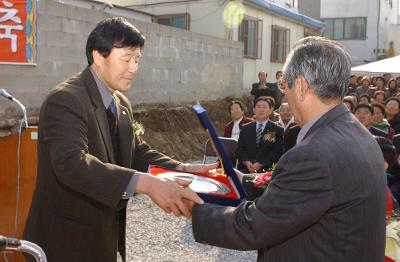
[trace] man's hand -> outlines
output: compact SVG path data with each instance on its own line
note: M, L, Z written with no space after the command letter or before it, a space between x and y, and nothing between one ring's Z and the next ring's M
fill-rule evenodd
M253 167L255 172L259 171L262 167L263 166L259 163L257 162L253 164Z
M253 173L255 172L254 169L253 164L249 161L244 161L243 163L246 167L249 172L249 173Z
M265 82L260 82L259 85L259 90L265 90L266 89L266 85Z
M191 211L194 204L203 204L204 202L198 195L186 186L191 182L189 181L177 181L162 177L158 178L158 177L143 173L141 173L138 182L136 190L137 193L143 193L149 196L152 200L155 203L162 209L166 212L169 213L173 212L177 217L183 215L188 218L192 217L191 216Z

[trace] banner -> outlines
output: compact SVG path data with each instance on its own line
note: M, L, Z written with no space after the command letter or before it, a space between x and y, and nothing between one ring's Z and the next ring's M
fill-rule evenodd
M0 0L0 64L36 64L36 41L37 19L37 5L36 0Z

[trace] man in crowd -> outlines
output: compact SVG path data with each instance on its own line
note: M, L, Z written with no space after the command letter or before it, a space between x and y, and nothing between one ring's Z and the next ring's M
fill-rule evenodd
M357 76L355 75L351 75L349 79L348 88L347 94L349 94L353 92L355 92L356 88L358 87L357 80Z
M384 257L387 195L387 187L382 154L375 140L347 109L342 102L347 89L347 82L351 68L350 57L339 43L320 37L308 37L297 42L291 51L284 65L282 87L294 116L301 129L297 139L297 145L283 155L279 161L271 181L263 194L253 201L244 201L236 207L226 207L210 204L195 205L193 209L193 233L196 241L226 248L241 250L251 250L258 249L258 261L274 262L287 261L313 262L326 261L382 261Z
M256 101L253 110L255 117L255 122L253 122L243 126L240 133L236 152L239 163L238 168L245 173L251 173L264 172L271 168L273 163L277 162L282 154L283 150L283 129L270 120L268 120L269 116L273 110L273 103L266 97L259 97Z
M251 93L254 97L254 101L255 101L261 96L269 96L274 98L275 104L276 104L278 93L278 88L273 86L273 84L269 83L267 83L267 73L263 70L261 70L258 74L259 82L253 83L251 91Z
M134 193L145 193L166 212L190 217L190 202L202 203L201 199L191 190L183 187L174 182L153 176L144 172L150 163L192 172L206 172L217 165L201 166L186 166L150 148L133 130L133 118L131 105L127 98L121 93L130 89L132 80L136 74L145 38L134 26L122 18L109 18L100 22L90 34L87 41L86 54L89 66L77 75L58 85L48 96L43 103L40 114L38 145L38 175L32 203L23 238L41 246L46 254L48 261L67 262L75 261L96 262L108 262L117 261L117 250L125 262L125 229L126 207L130 196Z
M278 125L279 125L283 128L285 132L287 128L289 128L295 125L294 118L292 113L290 109L290 107L288 103L282 103L279 109L279 118Z

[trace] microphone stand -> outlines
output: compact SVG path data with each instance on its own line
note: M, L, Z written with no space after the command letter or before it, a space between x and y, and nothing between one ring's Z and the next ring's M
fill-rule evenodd
M36 262L47 262L47 259L45 254L42 249L37 245L31 242L23 240L19 240L14 238L9 238L1 236L0 237L0 251L3 252L10 252L18 251L29 254L35 258ZM4 259L7 261L7 258Z

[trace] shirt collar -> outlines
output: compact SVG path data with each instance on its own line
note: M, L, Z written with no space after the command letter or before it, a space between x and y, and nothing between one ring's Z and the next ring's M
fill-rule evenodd
M241 117L241 118L235 121L234 120L234 124L239 123L243 120L243 117Z
M262 122L257 121L256 124L256 128L258 128L260 124L262 124L264 128L265 128L269 120L268 119Z
M300 143L304 138L307 133L311 128L326 112L317 116L309 121L302 127L301 128L296 141L296 144Z
M90 70L94 78L101 96L103 104L104 105L107 110L108 108L114 99L113 93L109 91L105 84L99 79L94 71L90 68Z

